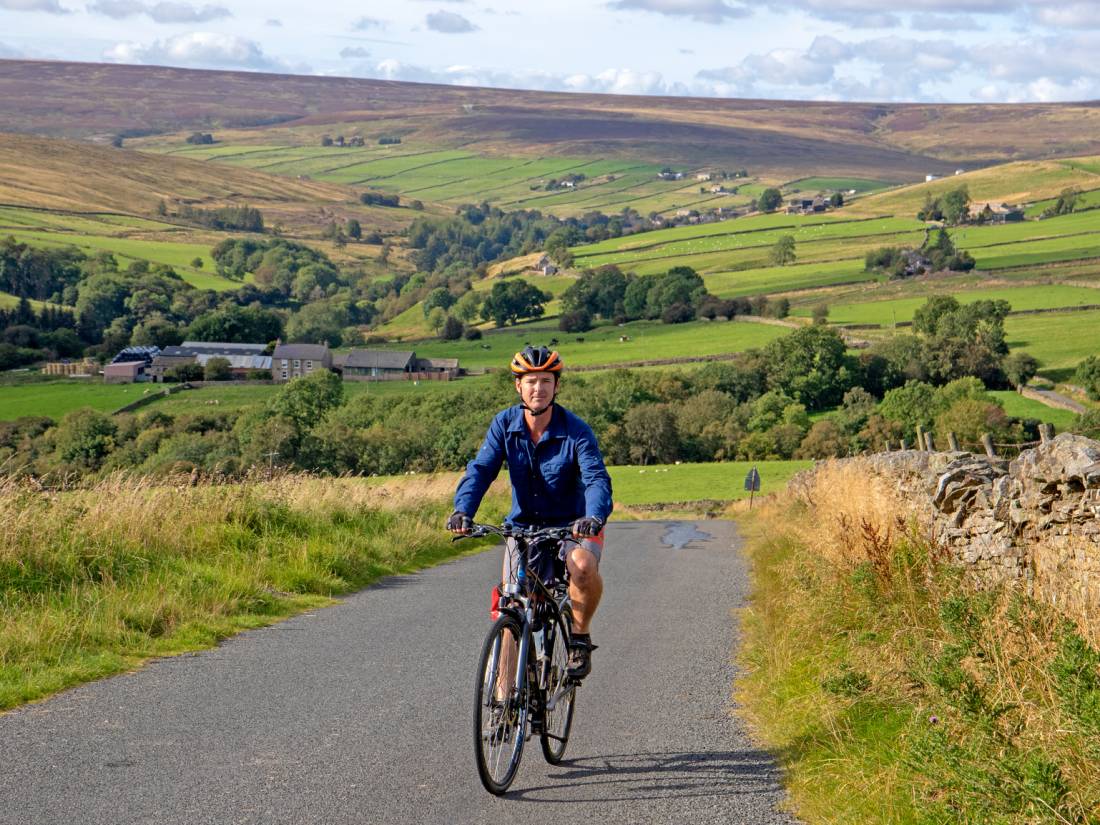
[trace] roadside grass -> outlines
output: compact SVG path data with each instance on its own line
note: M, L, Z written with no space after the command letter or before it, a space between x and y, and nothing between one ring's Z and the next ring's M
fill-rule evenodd
M731 501L749 498L749 492L744 489L745 478L751 468L756 467L760 475L761 489L755 496L767 495L784 489L788 481L795 473L812 465L813 461L758 461L754 462L702 463L684 463L671 465L627 466L609 466L615 503L629 505L674 504L701 501Z
M186 479L150 481L115 477L86 490L48 494L6 483L0 489L0 711L81 683L138 667L149 658L205 649L238 631L270 624L295 613L329 604L335 596L363 587L383 576L408 572L485 547L486 541L453 544L442 528L455 482L453 475L407 479L387 485L371 485L360 479L326 479L293 475L250 479L238 484L189 486ZM505 512L506 498L498 487L487 501L487 510L495 519Z
M649 321L638 321L622 325L604 325L583 333L562 333L549 323L533 327L524 326L486 333L481 340L448 342L436 340L411 342L399 345L386 345L391 349L414 349L419 357L458 358L464 367L505 367L512 356L529 342L536 345L557 337L561 343L556 345L567 366L593 366L689 356L702 356L738 352L761 346L788 333L785 327L743 322L714 322L698 321L681 324L667 324ZM624 336L630 340L619 341Z
M806 823L874 823L1094 823L1100 815L1100 769L1095 738L1100 727L1100 654L1050 609L1009 590L978 591L907 523L906 508L890 485L831 466L801 499L781 495L741 521L748 538L753 594L742 616L743 640L736 694L754 734L779 755L794 812Z

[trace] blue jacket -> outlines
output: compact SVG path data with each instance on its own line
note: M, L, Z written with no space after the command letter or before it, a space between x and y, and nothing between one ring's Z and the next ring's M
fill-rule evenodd
M498 474L503 461L507 460L512 490L512 509L506 521L523 525L563 526L581 517L595 516L605 521L613 509L611 483L592 429L582 419L560 406L554 405L550 424L537 444L532 441L524 419L523 407L517 404L495 415L478 454L469 463L455 493L455 509L473 518L485 493Z

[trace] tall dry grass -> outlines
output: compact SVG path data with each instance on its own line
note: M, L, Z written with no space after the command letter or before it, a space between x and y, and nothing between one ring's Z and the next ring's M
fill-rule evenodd
M922 532L920 518L887 482L862 475L856 467L823 465L813 482L794 495L772 499L744 523L750 540L754 597L744 616L745 638L738 692L750 723L785 762L794 807L807 822L925 823L929 822L1080 823L1100 821L1100 656L1064 617L1016 589L980 590Z
M151 656L202 648L244 628L262 625L366 584L383 575L410 570L472 548L451 543L442 526L456 478L452 475L410 477L378 485L364 479L286 475L250 478L236 484L194 483L188 476L168 481L113 476L87 489L48 493L11 481L0 484L0 710L79 682L128 668ZM486 515L499 515L507 505L500 486L486 500Z

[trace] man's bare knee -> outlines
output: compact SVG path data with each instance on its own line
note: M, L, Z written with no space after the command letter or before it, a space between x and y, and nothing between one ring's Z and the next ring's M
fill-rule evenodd
M575 548L570 555L570 574L573 581L580 588L584 588L598 577L598 562L593 554L580 548Z

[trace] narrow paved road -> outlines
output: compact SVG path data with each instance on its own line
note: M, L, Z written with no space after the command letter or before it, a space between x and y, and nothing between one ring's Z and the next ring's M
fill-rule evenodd
M574 730L564 764L548 767L532 739L511 794L498 800L481 789L472 760L471 699L476 656L487 625L488 590L499 570L499 551L487 552L412 575L385 580L337 605L233 638L213 651L156 661L137 673L93 683L0 717L0 823L166 824L171 823L508 823L590 821L608 823L790 823L775 807L780 795L775 766L745 738L731 714L729 699L736 631L730 609L740 605L747 589L732 523L623 522L610 526L604 565L607 591L595 628L594 672L580 690Z

